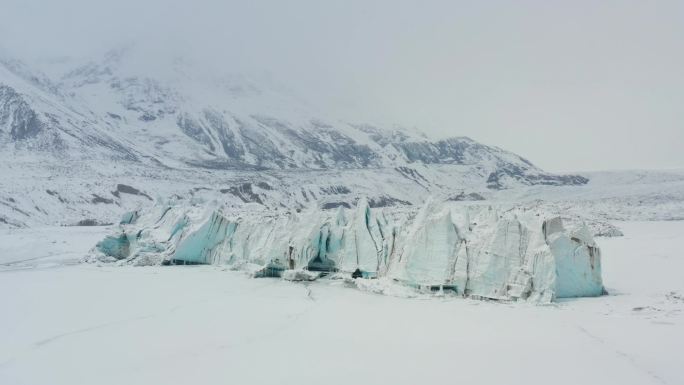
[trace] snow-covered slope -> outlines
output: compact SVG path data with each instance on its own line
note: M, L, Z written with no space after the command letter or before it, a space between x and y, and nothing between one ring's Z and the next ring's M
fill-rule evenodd
M216 192L205 199L223 199L228 203L242 204L253 202L270 207L302 208L314 201L322 207L350 206L362 195L370 197L372 206L420 204L429 195L460 200L481 199L492 191L531 185L583 185L588 180L581 176L548 174L515 154L462 137L434 140L404 129L385 129L371 125L347 122L320 112L271 80L207 71L181 60L168 61L150 70L136 64L135 50L114 51L100 60L70 66L68 70L54 71L48 76L16 60L0 60L0 160L6 169L0 190L0 222L14 226L48 223L72 224L82 220L111 221L124 210L134 208L158 196L182 195L209 190ZM132 187L120 192L119 185Z
M333 169L397 167L413 163L432 164L477 165L487 170L488 183L495 188L503 187L506 177L528 184L569 184L586 182L582 177L563 177L544 173L524 159L500 149L479 144L467 138L454 138L435 141L404 131L387 131L368 125L347 123L320 114L312 107L271 82L232 75L207 74L183 61L166 62L166 68L150 73L134 66L134 56L125 51L109 53L103 60L79 66L54 80L33 72L19 62L5 62L0 73L0 81L3 85L2 114L6 146L15 147L51 132L61 138L70 135L81 143L69 142L54 151L78 160L100 153L104 156L119 156L127 159L161 163L171 166L189 165L208 168L265 169ZM99 144L89 141L90 137L103 138Z
M550 202L547 209L557 215L592 217L588 219L684 219L684 172L634 172L555 175L545 172L515 154L462 137L434 140L404 129L387 129L367 124L351 123L320 112L272 80L202 70L197 65L177 60L164 61L151 69L137 65L135 50L116 51L90 63L60 63L60 69L50 65L49 76L21 62L5 58L0 61L0 226L20 227L48 224L115 223L122 213L151 205L159 198L180 197L196 202L217 202L232 207L257 206L270 210L304 209L312 205L324 209L354 206L360 197L368 197L370 207L421 205L429 196L438 201L492 201L510 204L540 200Z

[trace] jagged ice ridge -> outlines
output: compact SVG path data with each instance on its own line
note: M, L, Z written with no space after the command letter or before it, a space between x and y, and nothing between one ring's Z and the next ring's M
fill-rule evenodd
M312 280L324 275L350 280L360 287L383 292L382 285L401 285L419 289L453 292L468 297L501 300L527 300L544 303L559 298L603 295L600 251L587 227L583 225L572 225L566 228L559 217L550 217L542 209L518 208L504 211L488 206L463 206L445 203L428 202L418 211L371 209L364 198L353 209L321 210L314 208L300 212L293 211L276 215L229 213L219 207L160 204L145 212L132 212L125 215L117 232L98 243L89 260L139 265L160 264L205 264L224 265L247 271L254 277L281 277L292 280Z

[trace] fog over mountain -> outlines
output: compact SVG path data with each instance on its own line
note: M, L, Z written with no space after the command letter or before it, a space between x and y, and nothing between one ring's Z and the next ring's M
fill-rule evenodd
M541 170L525 158L497 147L484 145L461 135L438 140L412 130L380 126L361 121L348 121L320 111L270 79L230 73L181 58L168 57L154 71L145 50L129 46L107 52L100 58L82 62L62 60L63 71L42 72L16 59L0 60L0 163L6 166L5 183L8 190L0 193L5 202L0 217L4 223L19 227L37 222L57 223L108 222L116 219L122 207L135 209L154 197L211 195L202 199L217 199L241 207L252 202L268 209L286 208L299 210L312 205L325 209L351 206L365 196L373 207L420 205L430 196L459 200L481 200L499 190L527 186L582 186L589 180L581 175L558 175ZM10 183L28 174L34 177L19 183Z
M683 113L684 93L684 6L675 0L650 3L628 1L553 3L533 1L476 3L441 1L426 3L403 1L291 1L226 2L222 1L121 1L115 2L72 0L56 2L4 0L0 44L4 57L18 58L48 73L59 73L69 63L96 60L110 50L133 45L142 51L135 66L158 72L169 71L171 57L202 64L212 72L225 72L271 79L324 112L347 120L368 122L387 127L409 127L439 138L465 136L521 154L548 171L638 168L684 168L684 156L679 148L684 141Z

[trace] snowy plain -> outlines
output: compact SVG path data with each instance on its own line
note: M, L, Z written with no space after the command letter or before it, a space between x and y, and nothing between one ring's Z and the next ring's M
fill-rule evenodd
M122 267L75 263L110 229L106 227L53 227L0 230L0 362L0 384L262 384L285 383L310 384L386 383L403 384L465 382L475 384L523 383L528 384L684 384L681 348L684 344L684 254L680 249L684 234L684 221L655 222L617 222L625 237L596 239L602 249L603 277L609 296L568 300L544 306L521 303L486 302L446 296L405 298L378 295L348 288L333 282L293 283L274 278L256 279L214 266Z

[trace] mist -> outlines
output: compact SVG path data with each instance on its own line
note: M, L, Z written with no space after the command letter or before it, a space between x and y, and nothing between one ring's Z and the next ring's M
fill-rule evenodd
M169 53L233 72L266 72L331 113L352 121L411 127L436 137L465 136L521 154L549 171L684 168L684 3L676 1L641 2L635 1L516 2L412 1L193 1L66 1L3 0L0 46L5 54L35 63L52 63L61 57L87 61L121 45L135 44L155 66Z

